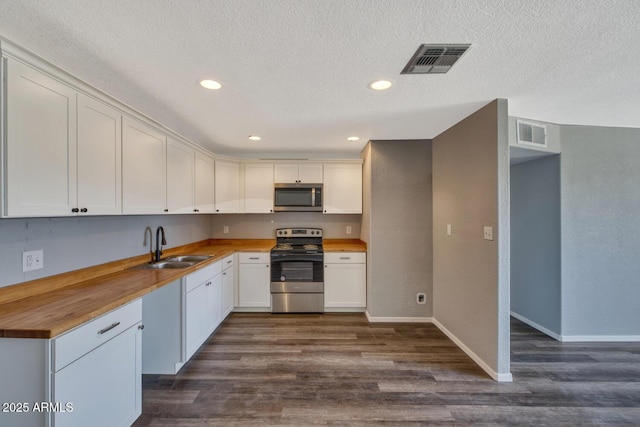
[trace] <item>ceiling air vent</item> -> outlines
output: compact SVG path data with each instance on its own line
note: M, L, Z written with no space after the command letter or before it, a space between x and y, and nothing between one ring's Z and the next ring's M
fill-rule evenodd
M547 135L546 126L538 124L517 120L517 144L532 146L543 148L547 147Z
M467 50L472 45L468 44L423 44L418 49L411 59L404 68L401 74L442 74L448 72L449 70Z

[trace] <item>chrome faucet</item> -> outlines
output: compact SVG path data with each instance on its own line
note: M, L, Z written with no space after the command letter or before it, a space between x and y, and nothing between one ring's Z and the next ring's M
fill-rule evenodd
M160 258L162 254L162 245L166 245L167 243L165 237L164 227L160 226L157 228L156 235L156 245L154 261L156 262L160 261ZM162 236L162 240L160 243L160 233Z

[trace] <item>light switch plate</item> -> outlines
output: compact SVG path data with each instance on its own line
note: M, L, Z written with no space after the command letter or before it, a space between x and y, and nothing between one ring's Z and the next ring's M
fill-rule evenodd
M452 236L452 224L447 224L447 229L446 227L447 232L447 236Z
M493 239L493 228L489 226L485 226L484 229L484 239L492 241Z
M346 234L348 235L352 233L352 227L350 226L346 226Z

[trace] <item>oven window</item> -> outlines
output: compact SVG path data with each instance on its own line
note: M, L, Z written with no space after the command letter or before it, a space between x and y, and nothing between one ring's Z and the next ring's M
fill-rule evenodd
M309 282L313 281L313 262L281 262L281 274L285 276L287 281L307 281Z
M275 188L275 206L298 206L302 207L307 206L312 206L312 193L310 188Z

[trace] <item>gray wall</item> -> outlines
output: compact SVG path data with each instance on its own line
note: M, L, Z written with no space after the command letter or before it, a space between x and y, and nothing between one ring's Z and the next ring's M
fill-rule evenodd
M507 107L505 100L495 100L435 138L433 142L433 225L434 317L470 351L499 377L510 377L509 370L509 200L508 188L509 170ZM494 241L483 240L483 226L493 226ZM452 224L452 237L446 234L446 224Z
M562 336L607 335L640 335L640 129L575 126L563 126L561 131L562 149L561 188L562 224Z
M433 312L432 271L432 224L431 140L398 140L394 141L371 141L363 152L364 158L364 207L362 239L369 242L367 311L371 317L431 317ZM421 305L416 303L416 295L419 291L427 294L427 304Z
M554 155L548 157L511 166L511 310L519 315L557 335L561 335L561 271L560 240L560 155Z
M359 239L362 215L352 214L327 214L312 212L280 212L271 214L227 214L211 215L211 237L222 239L232 238L237 239L264 239L275 238L275 229L290 227L318 227L323 229L323 238L344 238ZM346 226L352 226L351 235L346 234ZM229 233L224 234L224 225L229 226Z
M148 237L145 241L145 227L153 228L154 244L156 227L161 225L165 228L168 248L210 238L209 215L167 215L165 216L130 216L6 219L0 219L0 286L5 286L73 270L133 256L149 253ZM44 269L22 273L22 251L44 249Z

